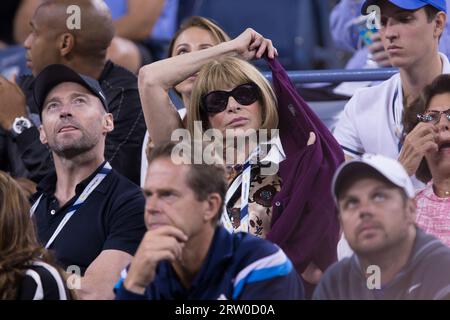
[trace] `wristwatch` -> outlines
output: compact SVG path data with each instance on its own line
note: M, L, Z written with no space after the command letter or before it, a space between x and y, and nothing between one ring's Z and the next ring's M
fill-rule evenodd
M11 134L15 137L16 137L21 134L24 130L30 128L32 125L31 121L27 118L23 117L16 117L14 121L11 130Z

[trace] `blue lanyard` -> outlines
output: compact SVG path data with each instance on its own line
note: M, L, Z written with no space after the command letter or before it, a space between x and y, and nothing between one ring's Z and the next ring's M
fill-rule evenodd
M254 157L259 155L260 151L260 146L258 145L255 149L250 155L247 159L243 166L243 170L241 174L236 178L226 193L225 208L221 218L221 221L224 227L231 233L240 231L249 232L249 219L248 202L250 186L251 174L251 161ZM241 184L241 197L240 220L240 225L238 229L234 229L230 218L226 209L228 203L238 188Z
M96 175L85 188L77 199L69 208L67 212L53 234L50 238L45 246L46 249L48 249L54 241L55 239L69 220L74 214L84 203L88 197L103 180L109 173L112 169L111 165L107 161ZM33 215L38 206L43 194L42 194L33 205L30 210L30 216L34 216Z
M397 119L396 114L396 103L398 96L398 89L396 89L392 102L392 107L393 117L395 125L395 134L398 139L399 139L397 147L398 147L398 152L400 152L402 148L403 144L402 138L403 136L403 129L401 133L397 121L400 121L400 125L402 120L401 119Z

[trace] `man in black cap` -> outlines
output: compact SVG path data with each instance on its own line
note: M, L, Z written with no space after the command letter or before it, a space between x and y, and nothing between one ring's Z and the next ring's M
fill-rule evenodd
M108 111L107 102L98 82L90 77L81 75L63 65L50 65L43 70L36 79L33 92L35 102L38 107L42 124L39 128L40 139L43 144L47 144L52 153L56 172L48 175L38 184L38 191L33 197L33 205L31 211L36 220L39 239L48 248L54 250L58 261L69 273L78 273L82 278L78 282L73 278L74 287L79 298L90 299L108 299L113 297L113 285L119 278L120 272L130 261L145 231L143 219L144 198L139 188L127 179L114 171L104 157L105 137L114 127L112 115Z
M115 129L106 136L105 156L115 170L137 184L140 184L140 165L143 139L146 131L137 85L136 75L106 59L106 52L114 33L114 26L109 9L102 0L45 0L38 8L30 22L31 31L24 43L27 53L27 64L34 76L22 76L17 79L20 89L12 82L0 78L0 145L3 137L8 146L7 153L12 159L3 165L0 160L0 169L8 171L13 175L25 177L37 182L53 168L53 164L46 149L39 143L37 126L39 126L38 108L35 104L32 95L33 79L49 64L63 64L98 81L107 99L109 110L114 115ZM79 7L79 26L71 26L72 16L71 9Z

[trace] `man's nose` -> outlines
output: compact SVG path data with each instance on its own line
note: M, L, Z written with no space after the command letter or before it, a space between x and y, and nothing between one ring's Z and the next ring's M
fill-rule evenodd
M370 217L373 216L373 206L371 202L367 200L361 202L359 208L359 216L361 219L365 219Z
M60 108L60 117L63 117L72 116L72 105L71 107L70 103L63 103Z
M384 28L384 35L391 43L394 39L398 38L398 34L397 25L392 19L388 19Z
M159 212L158 206L158 202L157 197L153 196L150 196L146 198L145 209L148 213L152 214L155 214Z

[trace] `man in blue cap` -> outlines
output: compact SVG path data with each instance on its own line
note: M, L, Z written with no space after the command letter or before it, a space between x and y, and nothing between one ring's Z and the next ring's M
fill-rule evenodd
M446 12L446 0L384 0L386 1L380 0L368 0L363 3L361 10L361 14L367 14L367 8L371 5L379 5L384 2L389 2L402 9L409 10L416 10L425 7L427 4L441 11Z
M365 0L340 0L333 9L330 15L330 29L333 40L338 48L353 55L347 62L346 69L359 69L369 65L370 67L375 62L378 67L391 67L387 53L384 49L379 33L364 29L362 23L366 24L367 14L372 11L365 11L361 16L361 7ZM450 57L450 24L448 20L446 26L439 43L439 51ZM447 3L447 12L450 7L450 3ZM365 87L368 85L361 85L358 87Z
M435 129L432 125L424 123L417 127L406 137L403 131L403 112L418 96L424 87L430 83L439 75L443 73L450 73L450 65L447 57L438 51L439 40L445 27L447 17L445 0L370 0L364 2L361 8L362 14L366 14L371 5L379 6L381 27L379 31L384 48L388 54L390 62L394 67L398 67L400 72L388 80L376 86L358 91L347 104L337 123L334 135L343 148L347 159L356 158L365 153L376 153L400 160L410 176L414 175L429 145L428 141L434 141ZM416 186L421 182L415 181Z

